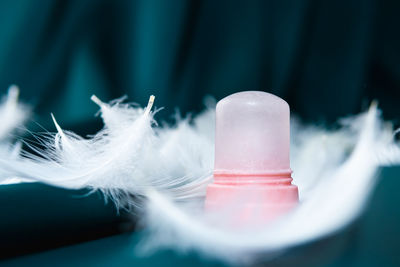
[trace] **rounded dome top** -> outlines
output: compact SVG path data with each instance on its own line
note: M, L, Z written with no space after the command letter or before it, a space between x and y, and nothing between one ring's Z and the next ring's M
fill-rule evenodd
M259 91L246 91L233 94L219 101L216 108L215 168L215 173L236 174L242 173L253 174L272 174L284 172L290 172L289 152L290 138L290 111L289 106L286 101L272 94Z

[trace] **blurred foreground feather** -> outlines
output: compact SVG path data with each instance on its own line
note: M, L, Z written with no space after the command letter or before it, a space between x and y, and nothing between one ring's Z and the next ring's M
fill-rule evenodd
M9 87L7 96L3 97L0 104L0 160L18 160L21 150L21 142L15 141L16 137L12 135L20 129L28 118L30 114L30 109L25 105L18 102L19 93L19 89L17 86L13 85ZM2 179L0 178L0 184L12 183L22 181L20 179L13 177L9 174L0 168L0 177L5 177Z

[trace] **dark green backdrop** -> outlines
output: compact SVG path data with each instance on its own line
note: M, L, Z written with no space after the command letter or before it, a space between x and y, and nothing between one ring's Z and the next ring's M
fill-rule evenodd
M389 118L395 118L400 112L397 108L397 99L400 95L400 68L399 1L356 0L350 1L256 1L167 1L163 0L137 1L72 0L66 1L42 0L38 1L6 0L0 2L0 89L3 93L11 83L21 86L23 99L34 104L38 123L52 129L49 113L53 111L62 124L69 127L92 120L97 107L88 100L93 92L106 101L127 94L131 100L146 105L149 94L156 94L156 105L168 107L159 116L168 116L176 106L185 112L200 110L203 96L209 93L219 99L231 93L243 90L265 90L285 98L296 113L313 120L333 120L340 116L358 112L373 98L377 98Z

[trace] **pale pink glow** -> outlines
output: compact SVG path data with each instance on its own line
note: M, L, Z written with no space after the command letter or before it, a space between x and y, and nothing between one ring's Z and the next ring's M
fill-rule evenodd
M289 149L290 141L290 112L289 105L282 99L269 93L256 91L246 91L231 95L219 101L216 110L215 165L215 174L267 174L290 173Z

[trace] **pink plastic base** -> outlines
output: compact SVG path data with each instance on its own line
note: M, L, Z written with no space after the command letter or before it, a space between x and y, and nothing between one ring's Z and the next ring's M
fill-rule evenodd
M282 176L248 175L239 175L241 176L232 175L214 174L214 183L208 186L205 204L205 211L212 213L223 214L227 216L238 224L249 223L263 223L268 222L286 213L297 206L299 199L297 186L291 184L290 173Z

